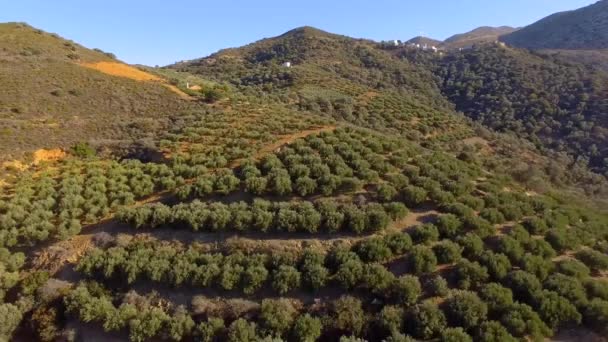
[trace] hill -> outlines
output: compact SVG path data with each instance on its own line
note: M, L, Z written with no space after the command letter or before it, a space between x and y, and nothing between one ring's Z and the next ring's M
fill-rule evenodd
M557 13L540 20L515 32L502 36L501 40L513 46L532 49L604 49L608 48L608 0L601 0L594 4L583 8L571 11Z
M161 68L134 69L108 60L86 60L85 72L129 74L139 86L157 86L174 96L162 79L180 87L191 82L203 89L189 92L201 98L186 109L167 113L168 129L150 135L149 149L159 156L147 160L81 153L3 176L0 204L0 340L165 341L395 341L422 340L487 341L544 340L566 329L578 329L593 337L606 335L608 299L608 216L600 199L607 182L580 163L568 165L545 149L535 147L547 132L534 136L541 125L549 125L563 134L579 129L585 134L602 119L581 112L591 99L585 67L545 59L527 51L489 45L443 54L405 47L391 48L369 40L354 39L304 27L239 48L224 50L210 56ZM493 132L483 125L526 137ZM571 148L585 140L573 134ZM506 124L494 127L490 118ZM515 115L521 110L530 118Z
M443 42L443 46L449 49L454 49L473 46L474 44L490 43L498 40L500 36L511 33L518 29L509 26L493 27L483 26L485 27L480 27L468 32L454 35L448 38Z
M177 111L188 106L183 93L176 89L170 89L170 85L160 78L141 71L117 60L110 54L85 48L75 43L23 24L9 23L0 25L0 83L2 87L0 94L0 154L4 160L23 156L23 153L42 148L68 148L75 143L87 141L96 144L103 140L107 143L122 143L145 137L151 132L164 129L168 113Z
M418 36L411 39L406 42L408 44L418 44L422 45L426 44L428 46L439 46L443 43L441 41L426 37L422 36Z

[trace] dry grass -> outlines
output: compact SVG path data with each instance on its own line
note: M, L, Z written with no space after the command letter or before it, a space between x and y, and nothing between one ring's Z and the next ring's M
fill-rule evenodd
M58 161L62 160L67 157L67 153L60 149L39 149L34 152L33 157L33 164L36 165L40 164L41 162L52 161Z
M185 99L191 100L193 98L174 86L166 83L164 79L152 74L122 63L116 62L96 62L94 63L83 63L82 66L99 71L106 74L119 77L122 77L138 81L147 82L159 82L169 89Z

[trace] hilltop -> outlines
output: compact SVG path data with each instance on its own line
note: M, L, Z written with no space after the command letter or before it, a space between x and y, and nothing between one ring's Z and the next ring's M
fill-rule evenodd
M506 26L495 27L483 26L465 33L454 35L448 38L443 42L443 46L450 49L455 49L465 47L469 47L477 44L490 43L498 40L500 36L511 33L516 31L517 29L512 27Z
M511 45L524 48L535 49L604 49L608 48L608 0L601 0L594 4L577 10L556 13L538 21L515 32L502 36L501 40Z

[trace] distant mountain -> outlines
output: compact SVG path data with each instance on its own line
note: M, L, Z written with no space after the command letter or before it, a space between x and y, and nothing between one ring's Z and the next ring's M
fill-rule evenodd
M518 31L502 36L501 40L513 46L532 49L601 49L608 48L608 0L602 0L592 5L576 10L557 13L547 17Z
M422 36L417 36L407 41L406 43L420 44L422 45L426 44L430 46L438 46L442 44L444 42L430 38Z
M447 48L458 48L482 43L495 42L500 36L511 33L516 31L517 29L509 26L493 27L484 26L475 29L469 32L454 35L445 40L443 45Z

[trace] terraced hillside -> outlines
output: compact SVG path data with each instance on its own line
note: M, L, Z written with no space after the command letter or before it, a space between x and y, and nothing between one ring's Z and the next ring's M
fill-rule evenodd
M0 203L0 340L31 341L79 340L88 341L413 341L539 341L573 331L599 340L608 333L608 217L603 202L571 187L584 179L598 195L605 179L583 167L546 175L543 168L553 165L552 155L520 138L493 132L456 112L446 86L459 86L446 75L463 79L470 74L440 68L470 55L437 56L383 49L374 42L334 35L310 28L303 28L238 49L225 50L209 57L160 69L133 69L97 54L68 65L97 74L99 70L130 75L137 86L155 87L178 101L178 109L167 111L166 125L149 131L145 154L96 155L80 144L73 153L4 175ZM169 84L196 100L184 100ZM184 89L184 84L201 85L201 90Z

